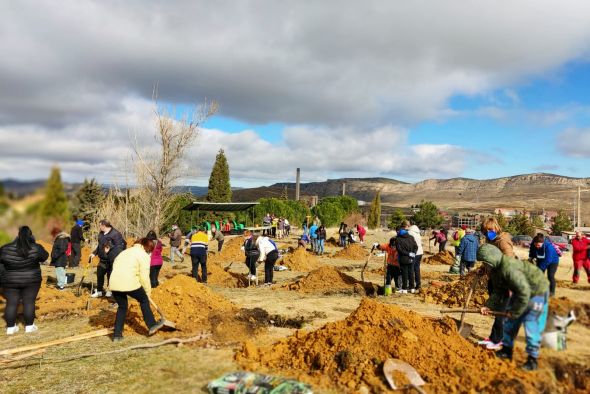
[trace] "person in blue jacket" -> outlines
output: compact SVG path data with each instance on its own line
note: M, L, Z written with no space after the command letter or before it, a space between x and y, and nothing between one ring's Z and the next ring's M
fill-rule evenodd
M460 243L457 249L457 256L460 256L460 275L463 276L466 267L468 273L473 268L477 259L477 254L479 246L479 242L478 238L474 234L473 229L466 229L466 234L461 238Z
M317 235L318 226L314 223L313 222L310 228L309 226L309 236L311 240L312 250L313 252L317 252L318 248L317 249L318 233Z
M555 245L547 238L539 232L533 239L530 246L529 255L529 261L532 263L536 261L537 267L547 274L550 284L550 297L554 297L556 285L555 274L557 270L561 253Z

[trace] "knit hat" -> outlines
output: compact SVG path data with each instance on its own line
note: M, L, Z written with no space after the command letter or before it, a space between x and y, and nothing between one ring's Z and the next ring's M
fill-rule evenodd
M82 220L77 220L76 222L76 226L77 225L81 227L84 225L84 221Z

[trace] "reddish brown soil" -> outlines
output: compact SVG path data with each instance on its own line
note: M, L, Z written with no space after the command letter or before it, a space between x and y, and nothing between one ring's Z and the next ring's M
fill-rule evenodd
M339 258L355 260L362 260L368 258L368 253L359 243L355 243L335 253L334 257Z
M487 392L519 393L539 390L539 373L526 373L518 369L515 364L502 361L458 335L455 324L449 319L429 319L393 305L386 305L365 297L357 310L344 320L328 324L313 332L298 331L293 335L276 343L270 347L259 349L249 342L236 355L237 362L245 369L269 371L292 376L314 385L348 393L361 391L370 392L388 392L382 372L382 363L389 357L399 358L416 368L427 383L425 390L430 393Z
M297 248L293 253L285 255L285 257L279 262L288 267L292 270L297 271L307 272L311 271L320 267L320 263L316 256L307 251L302 248Z

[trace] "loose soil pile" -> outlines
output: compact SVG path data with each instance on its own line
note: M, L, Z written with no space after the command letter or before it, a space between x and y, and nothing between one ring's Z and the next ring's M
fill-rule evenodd
M378 287L372 283L368 282L361 282L350 276L343 273L331 266L324 266L310 272L306 277L300 279L293 283L283 285L281 288L306 293L313 293L318 292L326 294L343 293L367 295L375 295L380 291Z
M291 290L308 293L352 288L357 281L356 279L339 271L333 267L327 266L323 266L312 271L305 277L293 283L283 285L282 287Z
M318 268L320 265L319 260L313 255L308 252L303 248L298 248L291 254L287 254L280 262L281 264L286 266L290 269L296 271L308 272Z
M334 257L348 259L356 260L367 259L367 251L363 249L363 247L359 243L355 243L335 253Z
M513 364L499 360L491 353L481 349L460 336L453 321L447 318L436 320L424 318L413 312L365 298L356 311L344 320L327 324L314 332L306 333L298 331L292 336L277 342L269 348L259 349L251 343L246 343L241 351L236 354L236 360L244 369L269 371L293 377L320 387L330 388L342 392L389 392L382 373L383 361L390 357L398 358L415 367L427 383L425 390L430 393L471 392L496 392L513 393L532 392L539 389L538 375L521 371Z
M463 307L464 303L475 277L475 273L471 273L462 279L447 283L441 283L441 286L432 286L422 290L425 302L430 303L444 304L450 307ZM478 284L471 298L469 307L480 307L484 305L488 298L487 287L487 276L483 275L478 278Z
M586 303L582 303L576 302L566 297L561 297L557 298L551 298L549 302L549 311L559 316L567 316L572 309L576 317L576 323L581 324L587 327L590 327L590 304Z
M244 275L227 271L226 271L215 263L211 264L207 263L207 272L208 276L207 280L208 284L224 287L231 288L247 287L248 283ZM244 264L240 262L239 264Z
M454 255L450 252L445 250L445 251L440 252L430 257L424 257L421 262L423 264L436 264L453 265L455 260Z
M238 236L230 239L226 239L223 245L221 253L217 253L217 242L215 241L210 243L209 246L210 250L214 250L216 252L208 254L208 262L220 265L224 267L228 265L232 262L243 262L245 259L244 251L240 250L243 245L243 238L240 236Z
M168 280L152 291L152 298L162 311L167 319L174 322L179 332L166 332L162 331L162 335L183 335L209 331L216 332L217 327L222 329L222 335L224 331L232 332L231 328L225 326L227 320L235 319L238 308L226 298L215 293L211 289L188 276L179 274ZM138 333L144 335L148 334L146 329L139 306L134 300L130 299L130 304L125 327L125 334ZM90 318L91 325L101 327L113 327L115 318L116 308L109 310L104 310L99 315ZM239 338L239 326L234 333ZM158 313L154 310L155 318L159 319Z

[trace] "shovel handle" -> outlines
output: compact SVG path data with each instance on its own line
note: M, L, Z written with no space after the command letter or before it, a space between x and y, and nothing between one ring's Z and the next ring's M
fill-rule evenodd
M446 309L444 310L440 310L439 312L444 314L445 313L481 313L479 309ZM504 312L494 311L490 311L489 314L490 315L507 317L508 313Z

